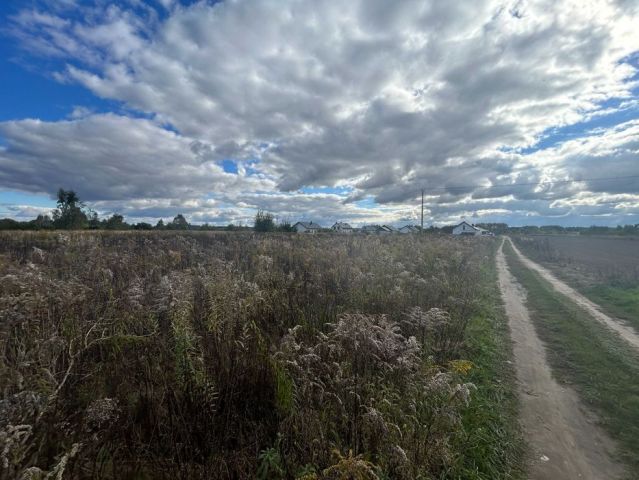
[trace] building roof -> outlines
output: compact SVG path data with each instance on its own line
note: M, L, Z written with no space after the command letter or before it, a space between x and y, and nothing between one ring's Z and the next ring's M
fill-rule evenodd
M353 228L350 226L350 224L343 222L337 222L330 228L336 228L349 229Z
M320 225L311 221L309 222L298 222L292 226L295 227L298 225L302 225L301 226L307 229L320 229L321 227Z
M454 228L460 227L461 226L465 224L466 225L470 227L475 230L479 231L480 229L481 228L477 227L476 226L465 221L462 221L462 222L455 226Z
M471 224L465 221L462 221L462 222L454 227L455 228L456 228L464 224L465 224L477 231L482 232L487 232L489 231L473 224Z
M378 231L382 229L382 227L378 225L366 225L362 227L363 232L364 231Z

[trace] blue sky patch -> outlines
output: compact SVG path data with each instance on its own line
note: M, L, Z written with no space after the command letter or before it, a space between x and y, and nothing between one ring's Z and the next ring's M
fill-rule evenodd
M319 187L309 186L305 186L300 189L301 192L307 194L315 194L320 193L341 195L345 195L352 192L352 188L344 186L332 187L323 186Z
M221 163L223 170L227 173L237 174L238 172L238 167L237 162L233 161L235 160L226 159L221 162Z
M24 192L12 191L0 191L0 203L9 203L23 205L29 205L43 207L49 207L56 208L56 201L51 198L47 195L33 194Z

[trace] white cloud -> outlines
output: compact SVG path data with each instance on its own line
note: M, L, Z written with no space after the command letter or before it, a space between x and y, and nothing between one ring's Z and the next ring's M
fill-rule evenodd
M110 114L88 116L79 120L51 122L35 120L12 121L0 123L0 133L8 143L0 153L0 182L4 187L37 193L56 191L59 186L75 189L83 199L90 201L134 201L138 199L178 199L186 205L188 201L200 199L209 192L224 192L228 195L245 190L273 189L273 182L256 175L237 175L224 172L221 166L215 161L206 145L162 128L151 121Z
M51 215L51 208L37 206L17 204L0 204L0 215L3 217L7 217L15 219L19 221L31 221L39 215Z

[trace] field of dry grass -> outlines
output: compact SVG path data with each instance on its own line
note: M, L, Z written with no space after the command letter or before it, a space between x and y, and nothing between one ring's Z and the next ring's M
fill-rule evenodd
M611 316L623 319L639 330L639 239L632 237L553 235L517 236L513 238L519 248L533 260L541 263L552 270L555 274L578 290L592 301L599 305Z
M508 334L487 315L486 294L495 284L484 279L496 244L490 239L456 239L432 237L355 237L194 233L3 233L0 237L0 444L3 479L26 478L286 478L325 479L511 478L517 466L510 414L514 411L509 385L494 377L507 360L499 339ZM497 332L469 343L466 332L479 326L483 332Z
M534 236L518 236L513 238L517 243L533 260L542 262L555 263L573 270L576 275L580 275L586 280L597 282L607 281L613 283L639 284L639 238L629 237L598 236L556 235L536 235Z

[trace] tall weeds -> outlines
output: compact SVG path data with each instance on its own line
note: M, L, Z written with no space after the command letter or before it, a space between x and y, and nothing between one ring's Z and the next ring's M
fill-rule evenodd
M440 478L457 458L462 414L474 387L465 382L461 359L466 323L476 306L480 286L479 267L490 247L479 239L453 241L435 237L353 237L232 234L88 233L5 233L0 236L0 458L2 479L27 478L407 478Z

